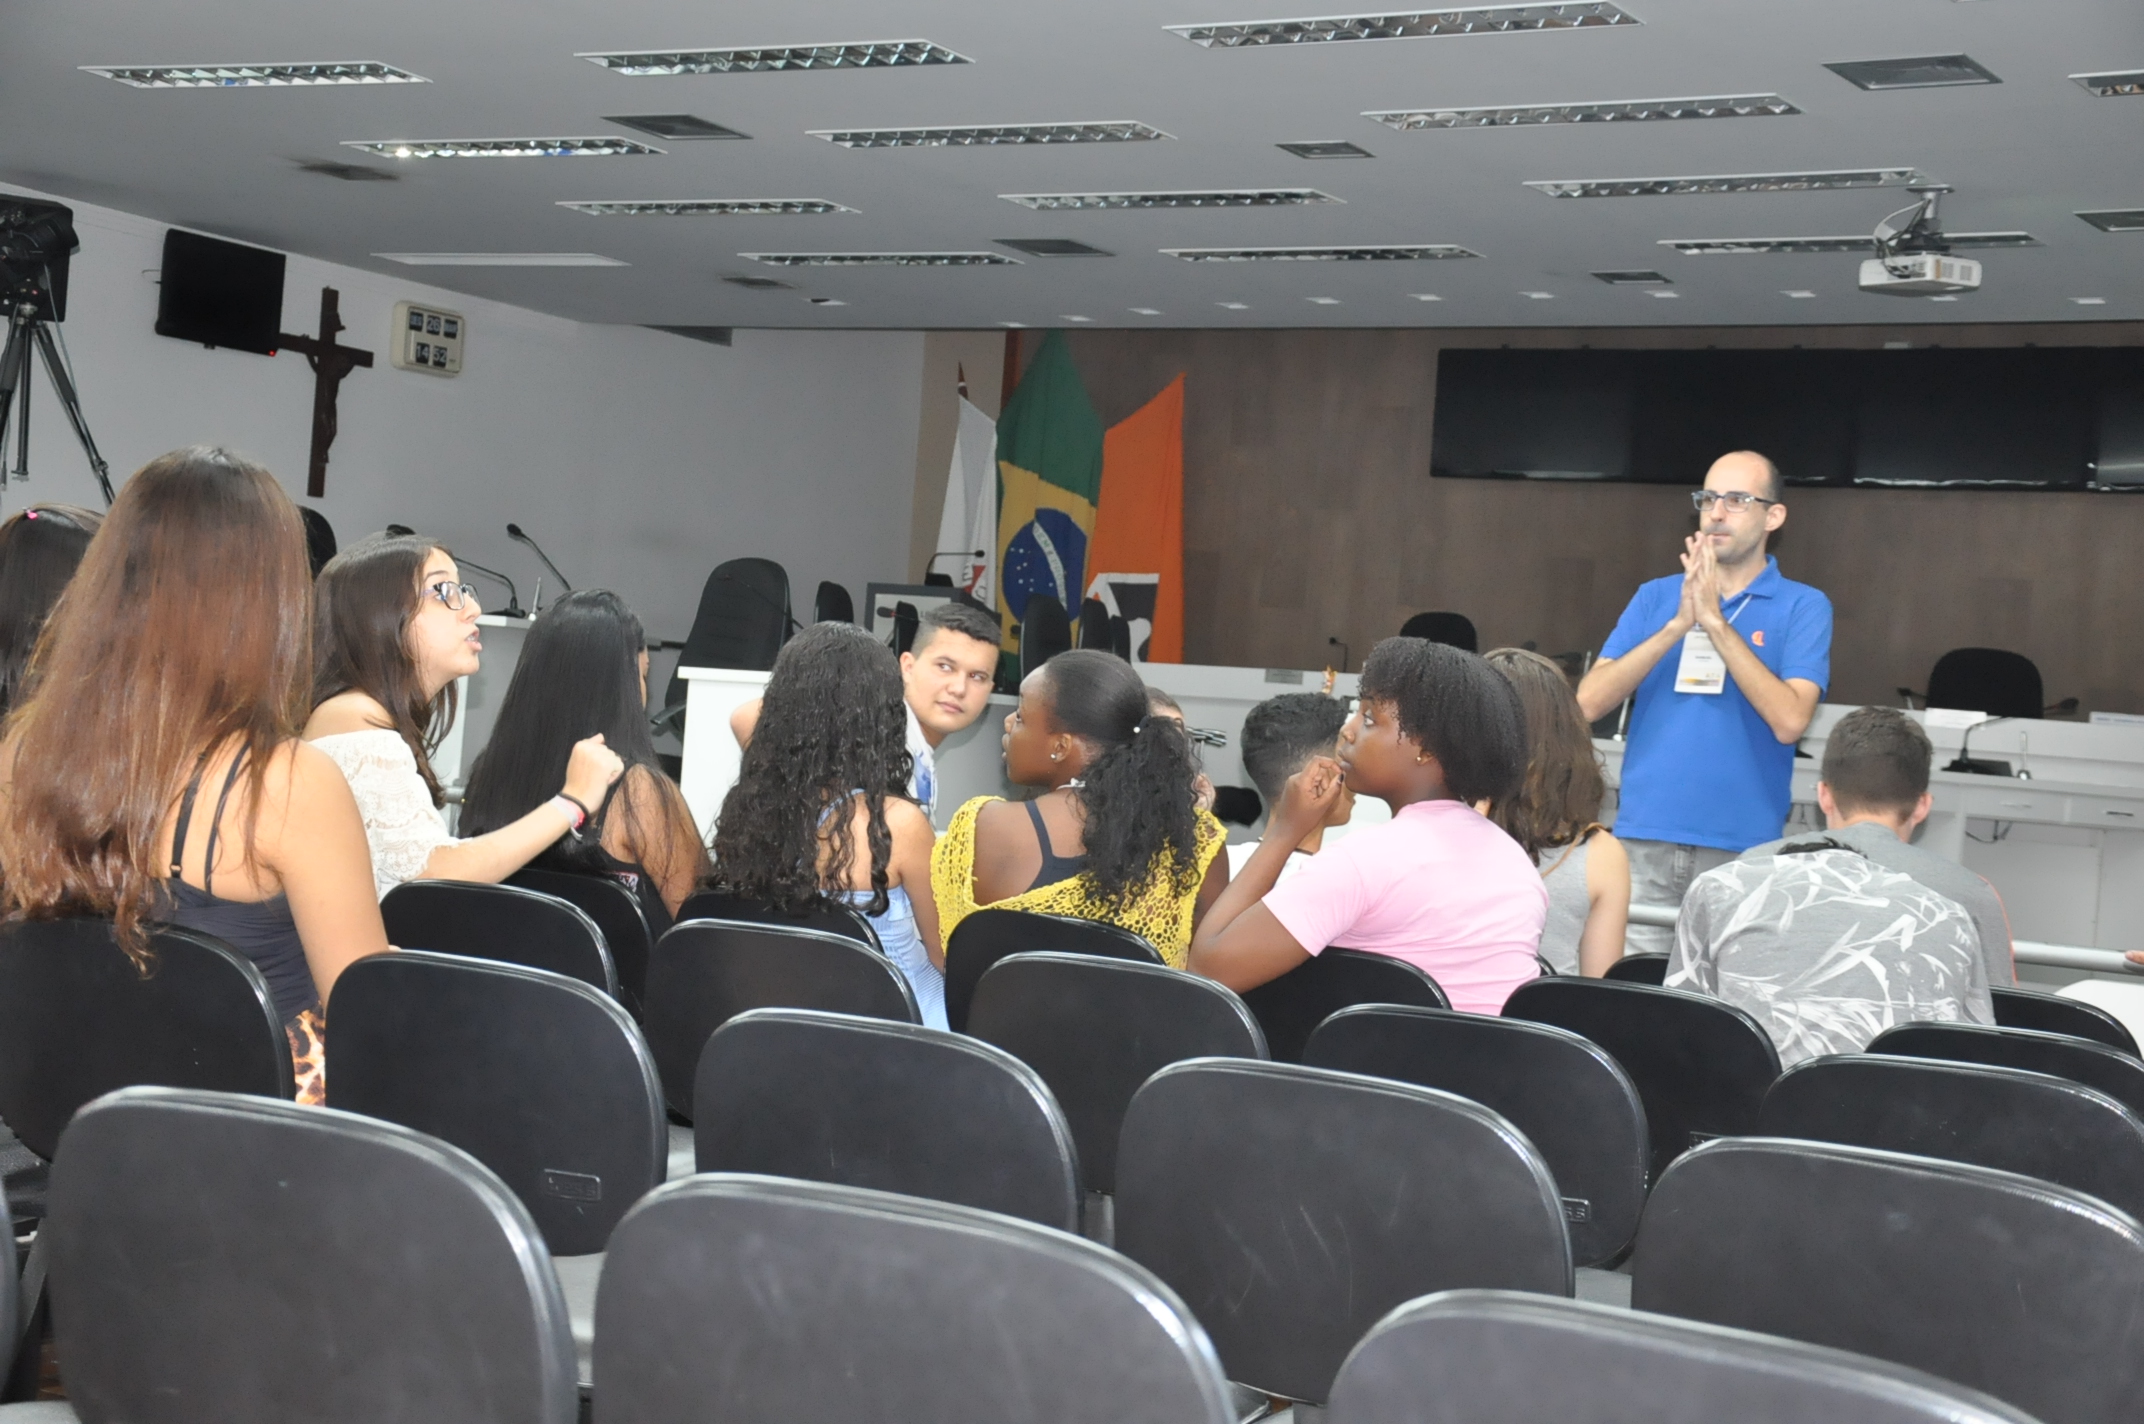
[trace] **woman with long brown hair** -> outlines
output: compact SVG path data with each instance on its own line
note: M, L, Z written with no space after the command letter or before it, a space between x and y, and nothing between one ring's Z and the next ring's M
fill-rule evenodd
M1600 763L1574 692L1563 670L1548 658L1528 650L1501 647L1484 656L1516 689L1524 714L1528 745L1527 766L1519 790L1491 805L1489 816L1534 858L1549 892L1549 907L1539 953L1559 974L1599 977L1623 955L1631 891L1628 856L1620 841L1597 821L1606 790Z
M561 790L506 825L466 840L450 836L440 810L446 798L428 758L455 717L455 680L478 670L481 643L476 622L481 609L449 553L433 540L409 535L370 537L336 556L322 570L317 583L314 706L303 735L341 767L363 815L378 896L409 879L448 879L484 883L499 882L595 816L624 765L599 733L572 745Z
M311 649L309 569L298 512L267 470L223 450L197 446L154 459L123 487L32 654L24 693L0 743L0 906L9 919L110 916L121 948L149 973L146 922L164 920L218 936L261 967L293 1045L301 1100L320 1101L322 1016L337 977L352 960L388 949L371 884L362 825L349 789L332 763L296 737L309 703Z
M20 696L30 655L49 615L79 565L104 516L74 505L39 504L31 506L0 523L0 715L13 706Z

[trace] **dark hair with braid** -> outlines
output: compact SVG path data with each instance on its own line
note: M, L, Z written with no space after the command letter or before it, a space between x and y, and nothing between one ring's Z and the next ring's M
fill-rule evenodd
M1439 760L1449 792L1461 801L1500 800L1519 789L1529 756L1523 708L1513 684L1476 654L1418 638L1392 637L1375 644L1360 673L1358 693L1363 700L1394 703L1401 732Z
M828 622L805 628L780 651L767 685L760 715L742 759L738 780L723 801L713 842L717 879L729 892L794 913L803 913L844 885L857 854L848 799L860 792L868 809L866 834L872 897L865 914L886 913L892 841L884 810L887 797L905 797L912 770L902 679L897 659L890 649L853 624ZM820 871L823 834L826 870Z
M1097 753L1082 772L1077 793L1081 802L1084 867L1099 897L1122 909L1140 898L1160 873L1178 896L1195 891L1199 878L1198 831L1193 784L1199 769L1183 725L1172 718L1150 713L1148 689L1128 662L1099 650L1072 650L1052 658L1042 669L1041 694L1057 727L1092 744Z

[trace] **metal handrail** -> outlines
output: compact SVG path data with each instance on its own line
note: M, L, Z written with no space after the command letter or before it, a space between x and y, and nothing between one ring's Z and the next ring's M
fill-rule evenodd
M2121 951L2098 948L2013 940L2013 957L2017 964L2077 970L2115 975L2144 975L2144 965L2129 961ZM1632 924L1671 929L1675 927L1679 912L1671 907L1634 903L1629 907L1628 920Z

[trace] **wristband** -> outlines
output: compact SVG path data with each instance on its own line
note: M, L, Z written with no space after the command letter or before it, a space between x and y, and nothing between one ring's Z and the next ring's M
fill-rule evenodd
M589 814L587 808L576 799L562 792L552 797L553 803L562 803L573 821L569 830L578 831L586 823Z

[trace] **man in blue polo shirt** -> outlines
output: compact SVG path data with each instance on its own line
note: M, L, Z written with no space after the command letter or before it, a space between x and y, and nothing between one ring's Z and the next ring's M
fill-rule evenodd
M1630 854L1633 904L1678 906L1692 879L1753 846L1779 838L1788 811L1794 747L1813 717L1828 682L1833 609L1822 591L1783 578L1765 546L1787 517L1777 468L1764 455L1740 450L1717 459L1694 497L1700 528L1686 540L1681 573L1642 584L1577 692L1587 719L1598 720L1635 695L1622 767L1615 832ZM1668 948L1672 932L1633 924L1626 939L1631 952Z

